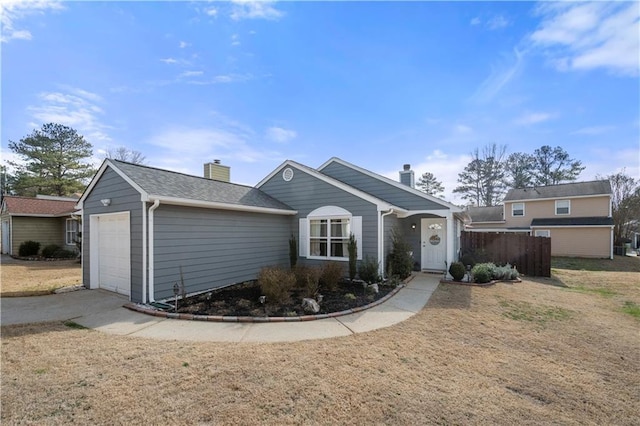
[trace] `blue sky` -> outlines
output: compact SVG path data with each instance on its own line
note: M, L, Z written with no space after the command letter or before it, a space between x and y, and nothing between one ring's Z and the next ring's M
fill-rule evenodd
M2 5L2 161L13 158L7 141L16 141L48 121L71 125L93 144L97 163L108 149L123 146L143 152L149 165L200 175L203 162L219 159L231 168L231 179L253 186L287 158L316 168L333 155L396 180L403 163L410 163L417 176L428 170L444 183L447 200L461 202L450 193L472 150L494 143L507 145L509 152L530 152L543 145L561 146L586 166L580 181L624 169L633 176L640 177L639 40L640 3L416 2L67 2L7 0Z

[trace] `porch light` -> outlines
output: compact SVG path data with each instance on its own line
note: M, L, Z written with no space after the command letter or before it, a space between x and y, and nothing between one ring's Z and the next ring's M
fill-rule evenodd
M415 230L417 226L416 223L412 223L411 225L411 229L414 230Z
M102 199L100 200L103 206L105 206L105 207L110 205L111 203L111 199L109 198L105 199Z

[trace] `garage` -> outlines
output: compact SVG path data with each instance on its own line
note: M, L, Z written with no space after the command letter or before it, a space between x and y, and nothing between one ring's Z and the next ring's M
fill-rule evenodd
M129 296L131 292L130 239L130 221L129 212L98 215L92 215L90 221L91 233L94 237L91 240L92 263L99 266L92 270L92 288L100 288Z

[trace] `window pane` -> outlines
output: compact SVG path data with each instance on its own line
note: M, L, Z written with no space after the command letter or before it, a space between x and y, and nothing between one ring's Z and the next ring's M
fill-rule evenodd
M343 240L332 240L331 245L331 256L334 257L348 257L347 241Z
M348 237L349 233L349 219L335 219L331 221L331 237Z
M327 240L311 239L310 244L310 255L313 256L322 256L326 257L327 255Z
M327 235L327 220L311 220L310 223L310 236L313 237L326 237Z

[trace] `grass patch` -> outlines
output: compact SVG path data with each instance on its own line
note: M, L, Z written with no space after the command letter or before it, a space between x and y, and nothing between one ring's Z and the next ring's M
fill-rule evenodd
M606 288L599 287L591 288L583 286L577 286L573 287L566 287L565 290L570 291L581 293L590 294L594 293L606 297L611 297L617 294L616 292L610 289Z
M68 327L74 329L88 329L88 328L84 326L73 321L69 320L70 321L65 321L63 324Z
M512 301L500 300L499 305L506 309L502 316L518 321L523 321L532 322L543 326L550 321L562 321L570 318L572 314L572 311L559 307L543 305L534 305L528 302L520 301Z
M559 257L552 257L551 266L554 269L595 271L630 272L640 272L640 257L618 256L614 256L614 259L593 259L581 258Z
M626 301L623 306L622 311L636 318L640 319L640 305L630 301Z

